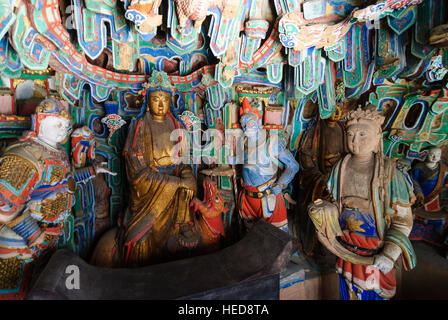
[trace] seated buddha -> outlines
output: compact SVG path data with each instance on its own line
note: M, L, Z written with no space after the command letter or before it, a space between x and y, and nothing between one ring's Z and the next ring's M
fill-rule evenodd
M172 88L167 74L162 72L154 72L147 85L146 111L131 124L123 152L125 160L129 187L130 203L117 234L118 254L120 264L129 267L146 265L169 260L188 250L182 250L195 247L199 240L199 233L194 229L193 214L190 208L190 203L196 193L196 183L190 165L176 163L176 157L171 155L178 141L170 141L170 134L181 126L169 112L171 101Z

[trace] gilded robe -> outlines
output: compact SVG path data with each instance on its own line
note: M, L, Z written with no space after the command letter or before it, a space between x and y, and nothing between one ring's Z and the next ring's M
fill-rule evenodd
M190 203L193 197L193 191L183 188L180 184L180 177L193 177L191 168L187 165L178 164L174 163L170 155L177 142L170 141L169 137L173 130L179 128L179 124L171 115L167 115L164 123L156 122L147 111L143 116L135 120L130 128L124 150L126 169L129 184L130 204L118 236L119 249L122 262L125 266L141 266L162 261L162 259L170 254L167 241L171 238L176 239L179 232L179 226L193 223L193 217L190 208Z

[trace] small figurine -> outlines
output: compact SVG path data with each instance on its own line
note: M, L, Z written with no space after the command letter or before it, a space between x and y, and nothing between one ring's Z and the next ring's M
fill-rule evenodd
M81 257L86 258L89 252L89 249L93 242L96 231L96 221L98 212L95 212L95 203L99 200L96 196L92 179L101 173L106 173L115 176L117 173L110 171L107 167L107 162L103 162L98 165L92 165L95 158L95 153L96 143L94 134L87 126L83 126L74 130L71 137L72 164L74 168L74 179L77 184L77 189L75 193L76 201L73 212L74 220L71 227L74 227L73 237L67 237L74 240L69 242L69 246Z
M204 192L204 200L202 201L195 197L193 199L191 204L197 214L197 224L202 236L199 246L204 252L210 253L219 250L221 247L221 241L224 236L225 238L225 231L222 216L222 214L229 210L225 207L224 199L221 195L215 180L214 182L210 176L206 176L203 182Z
M341 299L379 300L392 298L396 291L396 282L394 266L398 258L402 255L405 269L410 270L416 265L416 257L408 237L412 227L412 215L411 206L415 199L410 178L407 173L398 168L395 161L384 156L382 150L382 133L381 126L385 118L373 110L363 110L359 108L346 114L345 119L347 145L349 153L334 166L327 186L332 197L332 202L317 199L309 208L309 214L316 228L320 242L339 258L336 268L340 276Z
M446 226L448 214L445 208L446 200L442 198L442 192L447 183L448 170L446 166L441 160L442 150L437 147L429 148L425 163L418 163L410 172L411 177L414 185L414 192L417 198L416 203L417 207L414 211L415 217L414 227L410 236L411 240L423 240L436 245L441 245L444 239L446 231Z
M182 33L186 26L188 19L194 20L194 27L199 29L209 13L208 11L210 8L217 7L222 11L222 15L228 18L232 18L236 16L238 8L239 2L234 0L229 0L225 1L221 0L205 0L201 1L183 0L174 0L176 6L177 14L179 21L178 30Z
M131 21L135 24L138 31L143 34L156 34L157 28L159 26L162 24L162 16L157 13L161 0L131 0L129 5L126 10L125 14L125 18ZM144 39L148 41L151 39Z
M245 112L241 117L240 122L246 138L246 147L244 151L243 178L242 184L243 188L240 193L238 202L240 214L244 221L249 222L259 219L263 219L288 233L288 224L286 207L282 192L292 180L299 169L299 165L289 150L287 149L285 141L276 134L271 132L264 142L261 140L263 131L262 122L262 118L258 110L251 107L248 100L244 97L243 102L243 109ZM284 168L278 177L278 172L279 167Z

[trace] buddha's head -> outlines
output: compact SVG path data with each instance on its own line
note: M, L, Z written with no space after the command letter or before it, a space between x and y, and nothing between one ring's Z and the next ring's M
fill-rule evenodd
M359 107L357 110L351 111L344 116L346 131L347 146L351 154L358 156L368 156L380 152L382 141L382 130L381 126L384 121L384 117L379 113L373 110L363 110Z
M171 100L171 95L169 92L161 90L156 90L149 92L148 100L149 110L153 116L160 117L164 117L169 111Z
M171 99L172 93L174 89L166 72L153 71L152 75L148 80L148 82L143 85L149 92L147 97L147 101L146 108L153 116L157 120L163 120L170 109Z

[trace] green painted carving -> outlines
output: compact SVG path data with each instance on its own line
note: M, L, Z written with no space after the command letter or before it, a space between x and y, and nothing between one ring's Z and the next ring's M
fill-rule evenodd
M343 37L335 44L331 46L325 47L324 46L324 50L328 58L333 61L336 62L342 61L345 58L347 50L347 44L346 39L347 38Z
M432 17L433 13L433 0L425 0L418 6L417 13L417 18L414 27L414 35L411 42L411 53L419 58L425 59L431 56L435 52L436 48L429 45L429 41L430 31L433 27L433 21Z
M386 136L384 142L384 151L386 155L396 158L403 158L403 154L400 151L399 144L403 144L409 147L406 157L411 159L418 156L419 152L423 149L430 146L437 146L446 141L448 129L447 122L448 100L447 89L438 89L426 93L420 92L415 92L407 95L402 108L392 124L390 132ZM407 117L410 112L417 112L418 109L410 110L413 108L418 108L419 104L421 112L418 118L414 115L411 117L417 119L415 124L412 122L413 127L408 127L409 123Z
M324 82L319 88L317 92L318 96L319 108L320 117L323 119L327 119L334 113L336 104L335 81L331 64L330 60L326 59L326 65L324 78Z
M345 60L344 63L345 67L343 72L344 74L344 83L347 88L355 88L361 85L364 81L365 68L363 56L363 50L359 50L363 47L362 42L362 32L363 24L356 24L352 26L351 32L346 35L351 36L347 44L350 45L351 54L351 58L350 65ZM381 43L381 41L378 42Z
M0 0L0 39L4 37L9 28L11 27L16 20L16 16L14 13L14 9L12 5L10 0Z
M17 20L23 22L14 24L12 36L13 44L20 57L22 63L30 70L43 70L47 69L51 54L46 48L34 41L35 37L39 36L36 30L35 30L30 26L30 22L27 17L27 11L25 6L20 6L17 15Z
M393 11L389 13L387 19L389 27L397 34L401 34L410 28L414 23L416 19L417 15L417 6L409 6L409 7L398 10Z

